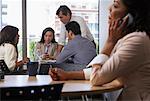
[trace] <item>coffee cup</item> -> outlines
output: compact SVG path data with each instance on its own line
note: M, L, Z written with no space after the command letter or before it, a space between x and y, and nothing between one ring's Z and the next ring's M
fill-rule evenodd
M27 67L28 75L31 76L36 76L37 74L37 72L39 64L38 62L29 62L27 63Z

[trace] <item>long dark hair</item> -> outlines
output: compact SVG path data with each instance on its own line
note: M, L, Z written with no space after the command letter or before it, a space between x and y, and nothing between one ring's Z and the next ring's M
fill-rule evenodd
M53 33L53 38L51 42L53 43L57 43L55 40L55 31L50 27L48 27L43 30L41 40L40 39L39 43L44 43L45 42L44 37L44 35L47 34L45 33L49 31Z
M10 43L14 45L16 44L16 37L18 34L19 29L16 27L9 25L5 26L1 31L0 36L0 45L2 45L4 43Z
M145 31L150 38L150 0L122 0L123 4L127 7L128 11L128 13L130 13L133 17L133 23L127 28L129 29L128 32L130 33L136 31L141 31L141 32Z
M19 29L16 27L9 25L6 26L1 30L0 35L0 45L4 45L4 43L9 43L13 45L16 49L17 55L18 53L18 51L16 41L16 37L18 34Z

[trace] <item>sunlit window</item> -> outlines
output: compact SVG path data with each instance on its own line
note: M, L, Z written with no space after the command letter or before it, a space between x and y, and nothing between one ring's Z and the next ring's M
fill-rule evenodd
M61 5L67 5L72 11L73 15L81 16L84 18L88 25L91 32L92 33L96 43L98 44L98 0L27 0L27 27L28 45L28 51L30 57L34 57L32 53L34 52L32 52L34 48L34 43L40 40L42 33L43 30L47 27L52 27L55 31L56 40L58 39L60 32L60 22L56 15L56 11L59 7Z
M109 14L108 16L109 12L109 10L110 4L114 1L112 0L100 0L99 11L100 12L99 17L99 46L100 52L103 47L107 37L108 33L108 18Z
M18 46L19 55L19 59L21 59L22 55L22 0L0 0L0 8L1 6L0 11L0 28L1 30L4 26L8 25L12 25L15 26L19 28L19 32L20 38Z
M72 11L73 15L82 16L85 20L86 21L89 28L92 33L94 38L97 45L99 45L99 34L100 36L99 27L99 4L99 0L27 0L26 4L27 16L27 20L26 24L27 28L27 33L23 33L26 34L27 34L27 50L23 50L28 52L27 56L31 58L32 59L34 58L33 53L35 42L37 42L40 40L43 29L44 29L47 27L52 27L55 31L56 40L58 40L58 39L60 32L60 22L56 15L56 11L60 5L67 5ZM1 5L0 12L0 29L4 27L6 25L12 25L18 27L19 29L20 38L18 46L19 54L19 58L22 57L22 17L23 19L22 12L22 0L0 0L0 7ZM104 0L100 0L101 1L106 1Z

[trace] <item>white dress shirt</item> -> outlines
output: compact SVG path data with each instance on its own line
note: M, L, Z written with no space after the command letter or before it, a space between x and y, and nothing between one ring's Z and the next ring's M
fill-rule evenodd
M95 40L94 39L86 23L82 17L78 16L72 16L70 21L75 21L79 23L81 30L81 36L86 38L90 40L91 41ZM62 23L61 25L61 29L59 38L58 43L61 45L65 45L66 43L66 31L65 24Z
M90 76L92 72L92 70L91 66L95 64L99 64L103 65L109 58L107 55L103 54L99 54L88 64L86 69L83 69L84 75L85 75L85 79L88 80L90 79ZM91 68L88 68L89 67Z
M5 43L5 44L0 46L0 60L4 60L10 71L13 71L14 70L16 66L17 56L16 48L11 44L7 43Z

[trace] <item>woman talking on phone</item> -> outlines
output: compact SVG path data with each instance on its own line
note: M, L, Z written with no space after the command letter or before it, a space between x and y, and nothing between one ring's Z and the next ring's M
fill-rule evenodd
M111 82L116 79L124 86L123 90L120 95L118 99L118 100L129 101L149 101L150 97L150 58L149 53L150 55L150 0L114 0L114 1L109 10L109 34L105 44L104 47L99 55L99 57L95 57L92 61L96 58L98 58L97 59L96 63L95 61L90 63L92 66L91 68L85 69L83 71L73 72L67 72L60 69L51 69L49 73L54 80L60 79L58 80L78 79L90 79L91 85L102 85Z

